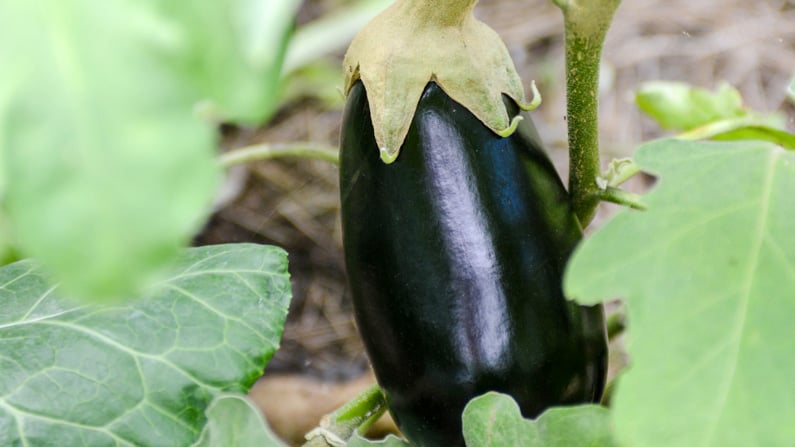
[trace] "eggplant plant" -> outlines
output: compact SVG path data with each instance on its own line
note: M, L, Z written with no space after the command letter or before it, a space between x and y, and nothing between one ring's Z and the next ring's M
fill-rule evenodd
M765 392L737 373L761 372L742 356L765 356L766 347L747 344L756 335L774 344L773 328L759 326L766 317L747 315L771 287L778 305L785 306L786 291L772 279L792 284L793 276L762 275L758 263L770 255L792 271L795 247L780 230L793 211L781 202L795 183L791 134L777 121L753 116L740 106L703 117L705 103L731 104L733 91L695 94L686 100L669 94L680 85L657 89L667 101L639 95L639 104L665 124L685 109L679 138L649 143L640 149L635 160L615 160L604 173L600 172L597 90L601 48L619 0L555 1L563 13L565 28L570 169L568 192L564 189L529 121L516 112L531 109L506 50L490 30L471 16L476 0L434 2L398 0L355 37L344 60L348 101L342 124L340 176L344 249L358 325L383 394L368 411L388 409L409 444L418 446L743 445L765 439L764 445L787 445L795 439L781 416L766 425L771 434L754 438L752 425L729 426L728 419L742 413L741 396L749 389ZM662 342L664 324L651 321L659 315L688 314L683 304L723 271L665 256L670 246L679 254L691 247L734 260L744 275L708 294L703 308L725 313L729 320L707 318L707 325L723 335L702 335L701 358ZM646 343L611 393L610 411L587 403L599 401L605 373L605 330L600 308L565 302L567 297L592 306L614 297L625 297L630 325L642 320L646 326L628 334ZM700 156L736 173L740 163L749 163L738 195L675 196L668 176L674 166L700 180ZM716 413L706 420L678 414L670 422L683 431L671 432L652 417L661 410L643 403L650 394L671 409L680 401L713 405ZM337 425L334 413L308 439L307 446L367 444L356 435L367 426ZM568 256L602 200L629 208L580 245L563 281ZM618 188L623 182L642 171L662 177L660 187L642 197ZM746 242L734 246L718 235L735 218L747 223ZM668 358L689 359L692 366L677 373L660 366ZM696 208L705 221L670 217ZM714 356L726 370L703 363ZM663 347L668 357L657 356L653 346ZM691 142L704 139L727 140L732 143ZM665 296L658 306L646 301ZM782 383L790 397L795 388ZM668 392L648 393L655 386ZM619 242L630 237L635 245Z
M630 447L791 447L795 442L794 330L790 320L795 311L795 206L795 140L785 115L751 112L731 86L711 91L671 82L646 83L637 91L637 105L673 136L642 144L630 159L607 161L599 149L597 88L602 46L620 0L552 0L563 13L566 72L569 180L565 186L547 155L531 115L541 98L532 80L520 78L499 35L472 15L476 0L395 0L362 0L351 5L340 29L344 36L383 9L349 46L340 75L346 100L339 152L300 144L254 146L218 157L213 153L219 121L258 126L277 109L284 75L334 43L318 31L336 28L324 21L292 42L296 0L180 4L156 1L14 0L0 3L0 244L3 259L27 258L0 267L0 446L284 446L245 395L278 347L291 295L286 251L276 247L242 243L180 249L207 217L221 169L253 160L287 155L339 163L344 247L356 319L379 383L325 418L307 436L307 446ZM607 337L623 336L631 363L606 385ZM380 440L364 439L365 430L386 411L392 412L403 434ZM597 229L591 222L601 201L622 205L621 211ZM643 196L621 188L625 181L640 173L657 180ZM623 312L604 318L603 302L621 298ZM320 47L290 50L292 43L312 41ZM781 96L795 103L795 82Z

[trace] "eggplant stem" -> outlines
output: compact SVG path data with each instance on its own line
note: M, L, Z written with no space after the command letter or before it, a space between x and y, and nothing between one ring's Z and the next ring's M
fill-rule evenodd
M353 435L357 434L363 435L374 422L383 415L387 408L384 396L379 386L374 384L332 413L323 416L319 425L305 436L307 441L302 447L344 447Z
M569 149L569 189L573 206L582 226L586 227L593 217L599 202L598 186L596 179L600 173L598 120L598 90L601 53L606 35L620 0L593 0L585 2L572 2L564 0L552 0L563 12L565 27L565 48L567 107L567 118Z

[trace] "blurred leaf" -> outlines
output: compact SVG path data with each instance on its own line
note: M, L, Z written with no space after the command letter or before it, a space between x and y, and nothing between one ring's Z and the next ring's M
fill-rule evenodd
M196 441L205 423L205 407L221 392L247 392L279 345L290 296L290 285L285 251L275 247L245 244L211 246L186 250L177 263L173 274L144 296L125 306L81 305L65 297L43 277L40 270L32 261L22 261L0 269L0 353L0 445L63 446L184 446Z
M319 60L292 71L286 79L281 99L284 102L291 102L306 98L313 98L321 101L327 109L342 109L346 100L340 90L340 81L343 77L341 65L337 62Z
M207 2L171 2L163 0L149 0L159 2L165 17L172 17L179 22L186 40L182 42L177 59L181 64L181 76L186 80L192 80L201 94L207 99L201 111L209 113L212 118L252 125L262 124L273 112L278 98L283 58L294 24L294 18L301 0L227 0Z
M795 149L795 135L786 131L762 125L752 125L744 126L740 125L734 130L723 133L719 133L712 138L719 141L756 140L767 141L778 145L788 149Z
M768 120L761 120L756 117L746 117L717 121L678 135L677 138L693 140L702 139L711 139L719 141L754 140L768 141L788 149L795 149L795 136L783 129L784 121L772 123Z
M366 439L357 434L355 434L348 442L347 447L409 447L410 445L405 441L393 435L389 435L384 439L375 441Z
M793 104L795 104L795 77L793 77L788 88L788 95Z
M517 404L510 396L494 392L490 392L469 402L463 413L463 426L465 440L469 447L594 447L613 447L609 426L609 414L606 408L595 405L550 408L534 421L523 418Z
M228 0L216 2L127 1L47 0L0 2L0 170L0 188L12 231L21 251L36 258L75 296L104 299L130 295L174 258L178 247L188 241L206 218L218 179L213 125L199 121L193 111L213 111L213 117L259 124L272 112L277 96L280 66L298 0Z
M743 108L741 95L736 89L725 83L720 85L717 92L713 93L682 82L655 81L643 84L636 95L636 100L641 110L653 118L665 129L684 131L690 130L715 121L745 116L748 112Z
M636 97L639 107L658 122L663 128L685 131L678 137L688 139L713 139L723 141L754 139L773 142L786 148L795 148L795 136L786 131L786 121L784 115L772 114L764 116L750 112L743 107L741 97L738 91L727 84L722 84L716 94L682 83L657 81L643 84Z
M193 447L288 447L272 433L269 426L257 407L243 395L224 394L217 397L209 406L206 411L207 421L201 437Z
M335 12L300 27L291 40L284 63L284 73L288 73L335 51L343 50L364 25L393 2L393 0L357 0L347 7L337 9ZM341 78L339 82L341 87Z
M0 128L6 165L6 207L20 250L41 260L71 292L96 298L116 297L136 289L145 278L174 258L178 245L187 241L205 217L218 177L214 156L212 130L191 116L191 93L182 82L164 68L160 46L175 30L154 14L145 2L69 0L40 0L0 2L0 65L12 68L2 76L16 88L3 98Z
M623 296L628 310L627 346L633 363L620 380L612 402L617 439L627 446L662 447L676 446L727 447L739 446L791 447L795 438L795 389L791 380L795 375L795 326L791 323L795 310L795 234L792 230L795 219L795 154L765 142L738 142L726 143L665 140L643 145L633 159L645 170L660 177L657 187L643 198L650 210L644 212L622 211L585 241L574 254L565 279L566 294L586 304Z

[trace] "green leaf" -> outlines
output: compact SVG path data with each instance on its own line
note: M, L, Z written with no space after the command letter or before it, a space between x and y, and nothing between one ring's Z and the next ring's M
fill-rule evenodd
M690 130L714 121L745 116L748 112L743 107L741 95L736 89L725 83L720 85L717 92L713 93L681 82L656 81L643 84L636 95L636 100L641 110L656 120L665 129L670 129L682 131Z
M785 125L777 114L762 118L755 116L749 115L745 117L716 121L678 135L677 138L690 140L711 139L718 141L757 140L772 142L788 149L795 149L795 135L783 130Z
M724 132L718 133L712 138L719 141L750 140L759 140L771 142L787 149L795 149L795 135L783 130L762 124L750 124L746 125L738 122L735 129Z
M502 394L490 392L469 402L465 408L462 416L464 437L468 447L485 447L514 446L518 445L530 447L537 446L540 440L537 426L531 421L523 418L516 402L509 396Z
M608 187L617 187L638 173L639 169L638 167L631 158L613 159L608 165L608 168L595 180L600 188L601 189L605 189Z
M63 296L56 287L50 286L32 261L21 261L0 269L0 371L0 445L71 446L164 446L189 445L197 439L205 422L204 410L216 395L225 392L246 392L260 374L279 344L290 295L285 251L275 247L244 244L211 246L186 250L178 261L173 274L128 306L81 305Z
M494 392L490 392L469 402L463 413L463 429L467 447L513 447L517 446L528 447L613 447L609 425L609 413L604 407L589 405L550 408L534 421L523 418L517 404L510 396Z
M791 102L795 104L795 77L793 77L787 90L787 93L789 97Z
M191 111L197 95L167 69L168 47L181 37L171 23L153 13L150 2L68 0L0 1L0 65L10 69L2 75L3 82L13 86L13 93L0 95L0 145L5 161L6 192L5 203L19 247L26 254L37 258L72 292L98 299L129 294L176 255L177 247L187 241L205 218L217 182L218 168L214 158L214 137L210 128L196 119Z
M202 122L195 112L212 113L212 118L259 124L272 113L277 100L281 65L298 0L232 0L208 2L139 1L39 0L0 2L0 130L0 191L21 251L39 260L73 294L102 300L131 294L172 260L178 247L186 243L206 218L219 175L215 155L215 123Z
M163 9L161 13L178 21L187 40L180 49L179 58L181 73L185 80L192 80L205 99L201 109L215 119L232 121L250 125L262 124L274 111L278 99L282 64L300 0L231 0L204 2L171 2L159 0L149 0L158 2Z
M281 94L281 102L287 103L306 98L318 99L324 108L341 110L344 106L346 100L339 90L339 81L343 76L342 70L338 63L321 59L315 62L307 64L292 71L285 80Z
M393 435L389 435L384 439L375 441L366 439L355 433L352 438L348 442L347 447L408 447L411 445L403 440Z
M637 94L636 98L639 106L642 110L658 121L663 128L685 131L677 137L685 139L710 139L726 141L754 139L768 141L789 149L795 149L795 135L786 131L786 120L781 114L762 115L750 112L743 107L741 97L738 91L727 84L722 84L717 92L713 93L682 83L657 81L644 84Z
M237 446L244 447L248 446L257 447L288 447L272 433L268 424L257 407L243 395L227 394L221 394L209 406L206 411L207 421L201 436L194 447L228 447Z
M619 441L628 446L664 446L725 447L740 446L791 447L795 438L795 388L791 379L795 376L795 325L791 324L795 309L795 234L792 230L795 219L795 154L765 142L714 143L665 140L642 145L634 159L645 170L659 176L658 186L643 198L650 209L646 212L623 211L584 242L575 253L564 281L566 293L583 303L595 303L608 298L624 297L628 311L628 347L632 363L619 382L614 401L614 423Z

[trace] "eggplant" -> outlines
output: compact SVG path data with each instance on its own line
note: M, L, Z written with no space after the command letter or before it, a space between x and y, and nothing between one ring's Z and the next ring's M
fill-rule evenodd
M365 89L360 81L349 90L341 131L340 174L342 224L345 259L357 324L370 361L396 423L412 445L419 447L463 447L461 413L469 400L491 390L513 395L525 417L534 417L550 406L599 401L604 385L608 358L602 306L585 307L567 300L562 293L562 276L566 261L583 234L566 191L528 116L511 136L499 137L434 83L426 85L397 159L389 165L380 160ZM520 113L515 103L504 98L511 117Z

